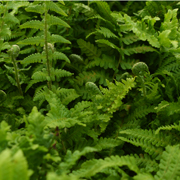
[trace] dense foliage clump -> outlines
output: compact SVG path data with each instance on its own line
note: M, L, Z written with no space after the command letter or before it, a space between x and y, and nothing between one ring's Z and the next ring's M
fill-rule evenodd
M0 8L0 134L0 180L7 180L120 180L145 180L175 180L180 179L180 145L179 141L180 129L180 55L179 7L180 3L176 1L148 1L144 2L98 1L27 1L0 1Z

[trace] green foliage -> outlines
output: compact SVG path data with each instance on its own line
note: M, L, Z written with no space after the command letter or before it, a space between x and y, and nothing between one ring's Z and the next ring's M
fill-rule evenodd
M179 149L180 125L180 91L180 67L179 62L180 58L179 3L175 1L149 1L145 2L99 1L59 1L0 1L0 141L0 179L13 180L20 179L59 180L114 180L121 179L142 180L146 179L155 180L175 180L180 178Z
M0 177L3 180L7 179L12 180L19 179L24 180L28 180L29 178L28 165L26 160L21 150L17 151L16 153L12 155L11 151L7 149L0 153L1 160Z

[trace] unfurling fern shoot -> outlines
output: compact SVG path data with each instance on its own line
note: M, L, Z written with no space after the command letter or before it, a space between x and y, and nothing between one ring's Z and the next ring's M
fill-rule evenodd
M19 78L18 73L18 69L16 61L17 56L18 57L20 49L18 45L12 45L11 49L8 51L9 54L13 64L14 68L15 77L18 89L19 89L19 93L23 96L23 93L21 87Z
M132 68L132 70L133 74L137 76L139 78L141 85L143 89L143 94L145 98L146 96L146 88L144 82L144 78L145 74L149 72L148 66L143 62L139 62L135 64L134 64Z

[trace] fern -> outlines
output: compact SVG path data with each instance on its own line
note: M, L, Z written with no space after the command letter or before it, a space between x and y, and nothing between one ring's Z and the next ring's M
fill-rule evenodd
M0 153L1 161L0 175L1 179L15 179L19 178L21 180L28 180L29 178L28 165L26 160L23 154L22 150L18 150L15 154L11 154L13 153L8 149L7 149Z
M113 114L122 104L122 100L126 95L129 91L130 90L135 86L134 78L127 78L126 80L122 80L122 84L121 82L116 82L116 85L112 83L107 81L107 85L109 89L103 88L100 89L104 95L104 97L98 97L98 109L100 109L104 112L109 112L107 113ZM108 101L109 98L112 101L107 104L105 106L104 103Z
M100 27L100 28L96 30L96 31L91 33L87 36L85 37L87 38L93 34L97 34L97 33L101 34L106 38L118 38L115 34L108 29L104 27Z
M132 34L131 34L124 36L122 39L123 42L127 45L131 44L139 40L139 39L136 35Z
M66 16L68 15L57 5L57 4L50 1L48 2L47 3L47 7L51 10L61 15ZM65 3L63 1L59 1L63 4Z
M48 25L50 26L55 25L59 25L69 28L71 27L65 22L59 18L55 16L51 15L48 15L47 20Z
M78 159L80 159L80 157L84 156L89 153L92 153L100 151L103 149L107 149L111 147L115 147L115 146L119 145L120 142L117 140L109 139L105 139L101 138L97 143L97 145L93 146L88 146L86 145L81 151L77 150L72 153L73 152L68 151L65 157L65 162L64 162L60 164L60 168L63 169L64 172L70 172L67 170L71 169Z
M116 72L118 71L117 69L117 65L115 59L114 59L111 57L104 54L102 55L102 59L100 58L95 58L94 61L92 61L89 63L88 64L86 67L88 69L92 68L96 66L99 66L104 68L105 69L111 68L112 69Z
M130 112L129 116L127 118L129 119L127 120L134 121L136 120L144 117L150 113L155 112L155 105L154 107L152 106L148 106L142 105L140 106L135 108L135 110Z
M158 48L159 46L160 48L160 45L157 38L157 37L158 36L153 34L155 30L154 29L153 27L146 28L147 26L145 22L141 21L140 23L140 21L136 23L134 23L131 19L131 18L126 15L124 17L125 22L132 27L132 30L139 38L140 39L144 41L146 40L153 46ZM153 26L155 22L159 20L159 18L149 18L150 24L151 22ZM145 31L145 27L146 29Z
M27 65L33 63L41 63L44 58L45 60L45 56L39 53L35 53L37 54L33 54L27 57L22 61L21 60L21 64L23 64Z
M20 28L34 28L38 29L43 30L44 26L43 28L44 24L40 21L36 20L32 20L32 21L27 22L20 26Z
M114 21L114 19L111 15L111 11L109 6L107 2L102 1L100 2L95 2L97 5L98 9L98 13L103 17L109 21L112 22Z
M88 161L82 164L81 169L78 171L73 172L73 174L78 176L79 177L84 177L88 178L96 174L97 173L101 172L103 169L117 166L128 166L129 169L137 173L139 170L137 166L136 167L135 159L132 157L125 156L123 157L115 156L111 156L104 159L105 160L99 159L100 160L95 159Z
M155 133L157 134L160 132L158 131L165 130L169 130L169 131L173 129L177 129L179 132L180 128L179 125L178 125L174 123L173 125L169 125L160 127L157 129Z
M155 176L154 175L154 179L167 179L171 178L172 180L175 179L180 176L179 161L178 162L179 152L179 145L175 145L177 146L168 146L166 147L166 151L163 152L160 162L159 166L159 170Z
M82 12L84 14L86 14L84 15L90 18L95 16L96 14L95 10L89 6L86 6L88 5L77 3L79 4L75 4L75 6L77 9L78 10Z
M85 126L84 124L77 119L77 117L71 117L71 114L70 114L68 109L63 105L61 103L56 97L55 94L51 93L51 95L50 95L46 93L45 96L46 100L50 103L51 110L48 112L46 120L50 123L47 124L47 126L52 128L53 127L55 128L57 125L59 128L63 128L65 127L69 128L77 124ZM59 108L56 108L57 107Z
M115 49L120 52L121 52L120 47L119 49L116 45L112 43L107 40L103 39L96 40L97 43L101 43L111 47L111 48Z
M89 42L85 42L85 41L81 39L80 38L77 42L81 49L83 53L85 53L88 57L90 59L94 59L95 57L99 57L101 55L101 51L96 48L98 47L96 47L92 44Z
M133 145L142 147L143 150L154 158L158 158L159 159L163 151L162 147L166 147L170 142L172 140L168 137L165 137L161 135L155 135L154 131L131 129L126 129L128 130L120 131L120 135L118 138L126 142L132 143ZM124 137L121 135L125 134L126 136Z
M44 36L36 36L38 37L34 37L28 38L19 42L17 43L19 44L32 45L36 45L39 46L37 45L43 46L44 44Z
M123 49L124 54L128 55L129 56L135 53L143 53L157 51L155 49L149 46L142 45L142 46L137 47L139 46L130 47L130 46L127 48Z

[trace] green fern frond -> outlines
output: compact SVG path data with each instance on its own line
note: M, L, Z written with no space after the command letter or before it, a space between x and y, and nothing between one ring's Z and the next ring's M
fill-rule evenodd
M19 18L17 18L13 15L9 13L5 14L4 13L3 21L6 21L4 22L9 23L7 24L11 26L9 27L14 26L14 24L20 24L20 21L17 19Z
M100 98L98 95L97 99L99 102L98 101L98 106L97 108L102 110L104 112L109 112L107 113L112 114L117 111L119 107L123 104L122 101L122 100L126 95L129 91L130 90L135 86L134 78L127 78L126 80L122 80L122 83L120 82L115 81L115 84L111 82L107 81L107 85L109 89L104 88L100 88L100 89L104 95Z
M178 125L174 123L173 125L169 125L160 127L155 131L155 134L157 134L162 130L166 130L171 131L169 130L175 129L179 131L180 131L180 125Z
M123 50L124 54L128 55L129 56L133 54L142 53L151 52L156 51L156 52L158 51L150 46L141 45L143 46L138 46L132 45L134 46L128 46L128 48L124 48Z
M25 35L25 31L21 30L22 31L16 32L13 31L11 35L10 39L14 39L19 37L23 37Z
M151 88L150 92L147 93L146 98L149 100L147 101L154 102L156 99L160 98L159 92L158 91L159 87L158 83L156 83L152 85Z
M155 158L162 154L163 150L162 147L166 147L169 144L171 144L171 139L168 137L164 137L164 135L160 134L155 134L155 132L151 130L133 129L128 129L119 132L120 136L118 138L126 142L128 142L136 146L140 146L145 152L149 154Z
M13 15L18 13L19 11L18 12L19 8L24 7L24 8L29 5L29 2L23 1L12 1L8 3L7 7L8 9L12 9L14 10L10 13L12 14L13 14Z
M24 9L28 12L34 12L39 14L43 14L45 12L44 9L43 5L37 4L34 5L30 4L31 5Z
M79 151L77 150L72 153L70 150L68 150L66 155L65 158L65 162L60 163L60 168L63 169L63 172L68 172L70 168L71 169L73 166L74 165L75 165L77 160L81 158L81 156L85 156L88 153L96 152L97 150L96 148L92 147L86 147L81 151Z
M158 15L157 14L159 15L159 13L162 13L164 16L165 12L165 9L163 7L163 3L162 3L158 1L154 1L150 2L146 2L146 6L145 7L141 13L141 16L145 17L146 16L150 16L154 17Z
M21 61L21 64L25 64L26 65L32 63L42 63L42 59L43 60L46 58L45 55L38 53L34 53L36 54L33 54L25 58Z
M179 70L180 66L180 64L176 62L173 60L169 60L169 62L166 62L168 63L161 66L157 69L156 73L160 73L164 71L165 70L169 71L170 72L174 72Z
M32 54L35 50L36 49L32 46L33 47L29 47L23 50L21 50L19 54L30 54L31 53Z
M177 113L178 115L180 112L180 103L178 102L170 102L172 103L165 101L160 101L162 102L157 105L159 106L155 108L156 112L162 114L160 113L164 114L165 112L166 116L170 116Z
M161 25L160 30L163 31L170 30L170 32L169 36L171 40L174 39L176 39L178 26L178 22L177 13L178 9L175 9L171 10L169 9L167 13L165 15L164 21Z
M75 108L71 108L70 110L73 116L74 113L74 115L81 112L82 111L87 108L89 108L92 104L92 102L86 101L80 101L82 102L78 102L74 107Z
M123 70L125 70L132 69L133 65L137 62L139 61L131 58L126 58L123 60L121 60L120 65ZM117 67L117 62L116 65Z
M36 72L32 75L32 79L36 81L36 82L40 82L47 81L47 78L48 74L46 70L45 69L42 73L42 71L38 71Z
M44 88L43 90L42 86L40 89L36 90L35 94L33 98L33 101L39 101L39 107L45 100Z
M101 51L99 49L89 42L87 42L81 39L80 38L77 42L83 53L85 53L88 57L90 59L94 59L96 57L100 57L101 53Z
M17 83L14 78L13 78L9 75L8 74L6 75L8 79L12 85L17 86Z
M121 53L121 49L114 44L109 41L105 39L99 39L95 41L97 42L95 43L99 43L104 44L112 48L117 50L117 51Z
M113 17L114 16L111 16L112 11L111 13L111 11L108 3L104 1L96 1L95 3L97 4L98 8L98 13L104 18L111 22L116 23L116 22ZM94 3L93 1L92 3Z
M127 45L131 44L139 40L138 36L137 36L133 34L130 34L129 32L129 34L121 38L122 41Z
M38 45L36 46L40 45L42 48L44 45L44 36L43 35L41 36L31 37L18 42L17 44L33 45Z
M56 60L61 59L59 60L64 60L68 63L70 63L70 61L68 57L63 53L59 52L58 53L57 51L53 53L53 59Z
M131 21L131 17L125 14L124 17L125 24L129 26L135 34L140 40L145 41L147 40L150 44L151 45L154 47L159 48L160 46L158 39L157 34L155 34L155 31L153 27L155 22L159 20L159 18L150 18L149 16L149 24L152 24L149 26L147 25L144 20L135 22L132 19Z
M82 13L86 16L88 17L92 17L96 14L95 10L91 8L91 7L81 3L77 3L76 5L75 3L75 7Z
M83 126L85 126L86 125L81 122L80 122L76 116L75 117L71 117L70 111L62 104L60 100L54 93L51 92L47 93L45 95L46 100L49 102L50 106L50 110L47 114L46 119L48 123L47 126L53 128L59 127L60 129L63 128L69 128L75 125L76 124Z
M26 87L25 92L27 92L28 91L31 86L32 88L32 85L38 83L40 81L36 80L31 80Z
M137 107L136 106L135 110L130 113L127 118L128 118L129 121L134 121L136 120L144 117L150 113L156 112L155 110L155 106L152 106L142 105Z
M97 32L104 35L105 38L114 38L119 39L115 34L108 29L104 27L100 27L100 29L97 29Z
M147 154L140 154L142 155L132 154L134 155L130 155L133 156L136 160L136 162L142 173L144 172L145 173L150 173L157 172L159 168L158 166L159 166L158 162L154 159L153 159Z
M114 38L119 39L115 34L108 29L104 27L99 27L99 29L98 29L94 32L90 33L87 37L86 35L86 40L90 35L94 34L98 34L97 33L101 34L106 38Z
M63 98L61 95L61 98L60 98L63 105L67 105L71 102L79 97L79 96L74 89L66 89L66 94L63 94Z
M90 19L95 19L100 20L105 23L106 23L107 27L110 27L110 29L114 29L115 27L111 22L106 19L102 17L98 14L95 14L95 15L89 18L88 17L88 21Z
M5 63L4 66L8 71L10 74L14 74L14 68L6 65Z
M161 157L159 166L159 170L154 177L155 180L170 180L168 179L174 180L179 179L180 175L180 166L179 157L180 159L179 145L173 146L169 146L169 144L166 148L166 151L164 151Z
M77 176L80 177L91 178L89 177L96 175L94 174L100 173L106 168L108 168L120 166L127 166L128 168L136 173L140 172L139 171L138 166L137 168L136 162L134 157L124 156L121 157L117 156L111 156L104 159L105 160L101 159L95 159L87 161L81 165L81 169L73 172L72 174Z
M66 22L59 18L55 16L51 15L48 14L47 18L47 22L49 26L56 25L64 26L65 27L70 28L70 27Z
M50 10L55 12L61 15L66 16L68 15L55 3L51 1L47 1L46 4L47 2L47 8L50 9Z
M4 177L1 179L16 179L18 178L20 180L27 180L29 179L28 164L26 159L24 155L23 154L22 150L19 149L16 153L11 153L13 152L9 149L6 149L0 153L1 162L0 163L0 177Z
M84 156L89 153L101 151L103 149L107 149L118 146L120 143L120 141L112 139L108 138L110 139L104 138L106 139L101 138L97 143L98 144L94 146L90 146L86 145L81 151L77 150L72 153L72 152L68 150L68 151L65 157L65 162L63 162L60 164L61 170L62 168L64 173L64 171L68 172L73 166L74 164L75 166L76 161L82 157L83 156Z
M60 42L61 43L71 44L71 42L63 37L59 35L54 35L53 33L53 35L49 37L49 42L53 44L54 43Z
M114 70L116 72L118 70L117 67L117 63L114 58L115 57L112 57L104 54L103 53L102 58L96 58L92 61L88 63L86 67L87 69L92 68L96 66L103 67L101 68L107 69L109 68Z
M54 72L52 70L52 75L55 75L58 80L63 77L68 77L73 75L73 73L71 73L65 70L59 69L55 69Z
M86 71L84 71L81 73L77 76L76 75L75 81L79 86L83 86L83 84L89 81L90 82L94 82L98 80L101 80L101 84L103 84L106 79L107 79L105 75L100 72L88 71L90 72ZM100 79L101 78L103 79Z
M32 21L29 21L21 25L20 26L21 29L26 28L34 28L42 30L44 29L44 23L40 22L42 21L34 20L30 20Z
M121 143L122 145L122 142L116 139L108 138L100 138L97 143L94 147L97 148L100 152L102 149L106 149L113 148L120 145Z
M9 27L8 28L7 24L5 24L1 27L0 36L3 37L3 40L9 39L9 38L11 35L11 31Z

